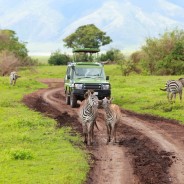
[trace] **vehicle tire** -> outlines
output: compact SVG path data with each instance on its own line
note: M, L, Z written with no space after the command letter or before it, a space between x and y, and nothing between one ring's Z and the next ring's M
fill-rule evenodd
M65 101L67 105L70 105L70 96L69 96L67 91L66 90L65 97Z
M70 99L70 105L73 109L74 108L77 106L77 100L76 96L72 93L71 92Z

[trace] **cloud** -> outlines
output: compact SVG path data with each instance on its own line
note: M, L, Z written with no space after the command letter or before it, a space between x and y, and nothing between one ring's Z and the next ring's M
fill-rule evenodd
M53 38L53 37L58 35L59 34L64 17L61 13L57 12L55 9L51 8L50 3L54 2L52 1L54 0L49 0L41 1L31 0L33 1L24 1L16 6L4 11L4 14L0 16L0 24L3 29L7 29L11 28L15 29L18 34L23 36L21 37L27 41L33 41L38 40L42 41Z
M163 15L158 11L148 12L144 12L140 7L136 6L129 1L123 1L119 2L110 0L105 2L102 6L95 11L84 16L78 19L72 23L65 29L63 34L61 35L61 39L62 39L69 35L76 30L79 26L92 23L104 31L113 38L114 43L110 45L117 45L122 47L120 48L131 47L134 45L139 45L143 43L146 37L156 36L166 30L166 29L175 27L178 25L182 25L184 24L171 18L167 17Z
M179 15L183 17L184 17L183 11L184 13L184 8L180 7L180 6L170 2L166 0L158 0L159 6L162 10L163 11L167 14L171 16L174 16Z
M70 24L69 26L65 28L62 35L61 34L61 39L65 38L67 36L76 30L79 26L87 24L94 24L101 28L103 28L105 31L119 27L123 24L123 17L119 10L118 12L117 10L118 8L118 3L114 2L115 1L111 1L107 3L106 3L100 8L93 12L88 14Z
M50 55L51 53L57 51L55 50L60 50L64 51L64 49L61 43L59 42L48 42L44 43L38 42L30 42L32 43L28 43L27 46L29 49L30 50L29 55Z
M176 2L172 3L166 0L158 0L154 1L154 7L150 7L150 3L141 2L136 0L95 0L90 4L83 0L46 0L42 1L32 0L5 0L7 1L0 0L0 29L13 29L21 40L29 42L27 46L31 52L41 51L42 52L52 52L58 48L64 51L62 39L74 32L79 26L89 24L94 24L98 27L114 40L108 47L115 47L121 49L131 49L140 46L144 43L146 37L155 37L162 33L167 29L178 27L184 28L183 14L184 8L176 4ZM76 9L80 4L80 8Z

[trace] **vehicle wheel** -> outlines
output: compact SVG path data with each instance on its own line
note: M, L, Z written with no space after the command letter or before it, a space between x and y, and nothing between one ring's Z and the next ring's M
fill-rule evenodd
M75 95L73 94L71 94L70 97L70 106L73 108L77 106L77 99Z
M69 96L67 91L66 90L65 97L65 101L67 105L70 105L70 96Z

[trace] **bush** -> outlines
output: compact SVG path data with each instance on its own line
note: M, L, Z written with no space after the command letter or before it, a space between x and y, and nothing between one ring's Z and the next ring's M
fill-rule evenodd
M8 51L3 51L1 52L0 53L0 75L5 76L5 75L9 75L12 71L17 69L18 66L20 66L20 62L18 58L15 56L16 55Z
M57 52L52 53L48 61L49 64L52 65L65 65L70 61L70 57L66 55L61 53L60 51L55 51Z
M119 49L112 49L108 50L106 53L100 55L100 60L103 61L108 61L115 62L117 54L121 52Z
M33 159L33 155L31 151L27 149L13 149L15 150L11 150L10 155L11 153L11 158L15 160L29 160Z
M146 69L151 73L149 74L169 75L179 75L183 74L184 66L184 57L183 53L184 49L184 31L182 30L174 29L173 31L167 32L166 32L158 38L148 38L146 39L146 43L142 48L142 52L144 52L143 59L147 62Z
M5 76L5 75L9 75L11 71L16 71L21 67L31 67L37 64L37 62L29 57L28 55L28 51L26 47L26 43L24 42L20 42L17 36L16 35L15 31L11 30L1 30L0 28L0 75Z

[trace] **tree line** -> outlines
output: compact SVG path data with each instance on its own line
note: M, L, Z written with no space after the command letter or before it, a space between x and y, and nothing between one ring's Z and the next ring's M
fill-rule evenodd
M0 74L3 76L9 74L11 71L16 70L20 67L36 65L36 61L32 59L32 58L28 56L28 51L26 47L26 42L21 42L17 36L15 31L6 29L4 30L0 30Z
M133 72L141 74L152 75L179 75L184 73L184 30L175 28L175 29L170 31L166 31L162 34L155 38L146 38L145 42L141 49L132 53L128 58L121 50L114 48L107 51L99 55L99 61L108 61L109 63L113 63L118 64L122 72L122 75L128 75ZM65 46L69 48L99 48L104 45L111 43L112 39L104 32L100 30L93 24L88 25L80 26L76 31L64 39L62 40L65 42ZM66 64L67 62L72 60L71 56L64 54L62 54L59 50L51 55L49 62L51 64ZM80 55L79 60L85 56ZM55 63L54 57L57 58ZM61 58L59 62L57 61Z
M122 74L126 76L133 72L134 73L144 74L149 75L179 75L184 73L184 30L176 28L171 31L166 31L162 34L155 38L146 38L145 42L140 50L133 52L130 56L126 56L124 52L116 48L113 48L105 52L98 55L98 60L104 62L111 64L117 64L121 70ZM28 51L26 47L26 42L20 42L14 31L10 30L0 30L0 71L1 75L5 75L14 69L18 67L35 65L37 62L28 56ZM112 42L111 38L93 24L87 24L79 27L76 31L65 38L63 40L65 44L65 47L74 49L77 48L99 48ZM59 50L52 53L48 61L49 65L65 65L69 62L73 60L73 56L63 53ZM76 57L78 61L84 61L88 56L83 53L79 53Z
M113 62L118 64L120 67L123 75L128 75L133 72L138 73L149 75L179 75L184 74L184 30L174 29L175 30L165 32L157 38L146 38L145 43L141 48L141 49L137 51L132 53L129 57L125 57L125 55L120 50L116 49L112 49L101 55L101 60L106 60L108 59Z

